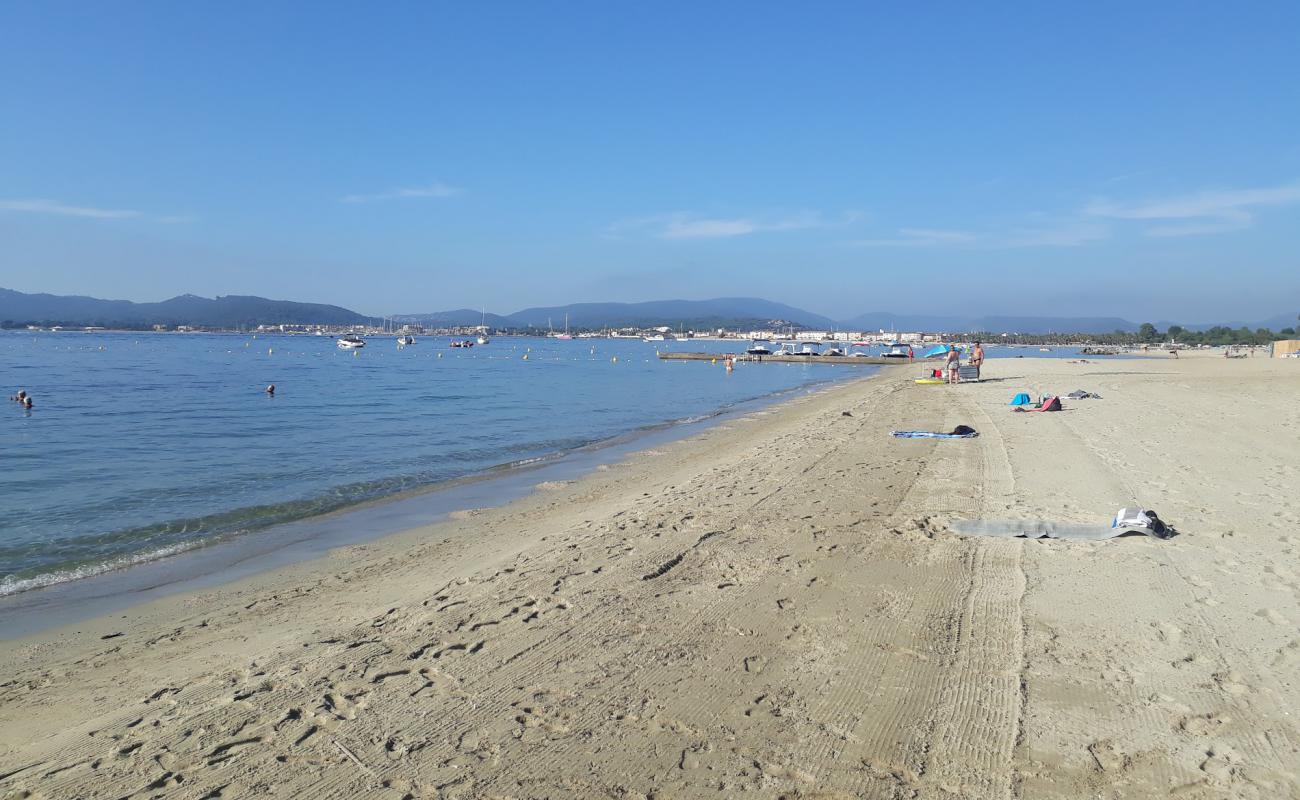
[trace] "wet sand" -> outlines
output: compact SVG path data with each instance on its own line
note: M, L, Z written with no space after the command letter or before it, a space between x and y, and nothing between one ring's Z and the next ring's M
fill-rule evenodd
M0 646L0 797L114 797L762 797L1285 797L1298 795L1300 684L1300 495L1300 366L1293 361L1194 357L1079 363L1033 358L992 360L981 385L916 386L917 366L901 366L730 421L687 440L658 446L571 482L555 482L505 507L453 514L451 519L197 594L181 595ZM1120 505L1151 506L1183 533L1169 542L1137 536L1090 543L960 538L946 529L955 518L1106 522ZM1012 414L1005 402L1017 391L1096 390L1104 399L1069 402L1060 414ZM963 423L981 431L978 440L892 440L890 429L950 429Z

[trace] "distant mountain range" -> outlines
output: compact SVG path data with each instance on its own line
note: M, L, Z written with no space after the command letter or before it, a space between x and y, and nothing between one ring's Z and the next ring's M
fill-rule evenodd
M562 329L567 315L569 327L576 329L665 326L704 330L720 327L762 329L792 324L811 329L1047 333L1103 333L1138 330L1139 324L1117 317L945 316L872 312L841 321L787 305L758 298L719 298L708 300L667 300L636 303L580 303L561 306L529 308L504 316L471 309L396 315L392 319L434 327L461 327L485 324L497 329ZM0 288L0 321L9 325L52 324L115 327L182 324L226 328L267 324L310 324L347 325L371 323L377 320L339 306L270 300L252 296L227 296L211 299L186 295L155 303L139 303L74 296L28 294ZM1294 314L1284 314L1254 323L1177 323L1190 330L1203 330L1215 326L1281 329L1298 325ZM1162 321L1153 323L1163 331L1173 322Z
M0 321L12 324L54 324L113 327L137 327L158 324L234 328L264 324L317 324L340 325L364 324L375 320L339 306L271 300L253 296L225 296L212 299L185 294L162 302L142 303L77 296L59 296L47 294L28 294L0 288Z

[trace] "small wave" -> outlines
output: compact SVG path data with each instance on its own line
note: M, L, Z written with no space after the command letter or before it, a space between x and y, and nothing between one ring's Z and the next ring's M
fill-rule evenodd
M27 577L15 577L11 574L0 579L0 597L78 580L153 561L205 546L209 542L194 540L165 547L155 550L124 555L107 561L58 570Z

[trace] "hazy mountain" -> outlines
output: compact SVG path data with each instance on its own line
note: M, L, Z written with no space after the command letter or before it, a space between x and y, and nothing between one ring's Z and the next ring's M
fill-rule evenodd
M1037 317L1003 316L961 317L930 315L900 315L883 312L873 312L841 322L840 326L847 329L878 330L957 332L1003 332L1036 333L1062 332L1107 333L1117 330L1136 331L1140 325L1120 318L1106 317Z
M464 309L414 314L401 314L390 317L396 322L417 324L429 327L466 327L484 324L494 328L512 328L518 326L511 319L492 313L485 314L480 310Z
M675 326L679 324L698 329L741 323L765 324L774 321L791 322L813 328L830 328L834 323L829 318L783 304L756 298L719 298L699 301L667 300L636 303L579 303L562 306L530 308L508 315L508 319L517 327L533 326L543 328L549 325L563 327L566 313L571 327L586 328L633 326Z
M149 303L44 294L28 294L0 288L0 320L16 324L55 324L114 327L138 327L156 324L175 325L179 324L226 328L267 324L361 324L372 319L338 306L274 300L251 296L222 296L214 299L184 295L160 302Z

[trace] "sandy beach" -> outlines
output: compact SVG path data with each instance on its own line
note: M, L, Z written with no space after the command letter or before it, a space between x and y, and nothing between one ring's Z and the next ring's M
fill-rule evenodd
M900 366L739 418L494 509L463 509L451 519L196 595L181 595L0 646L0 797L623 798L729 797L922 798L1300 797L1300 363L1192 355L1081 363L1036 358L991 360L979 385L916 386L917 366ZM1107 523L1120 506L1152 507L1182 533L1168 542L1138 535L1093 543L959 537L948 524L965 519ZM1101 394L1052 414L1013 414L1006 403L1017 391L1066 393L1080 388ZM976 440L894 440L891 429L948 430L963 423L980 431Z

